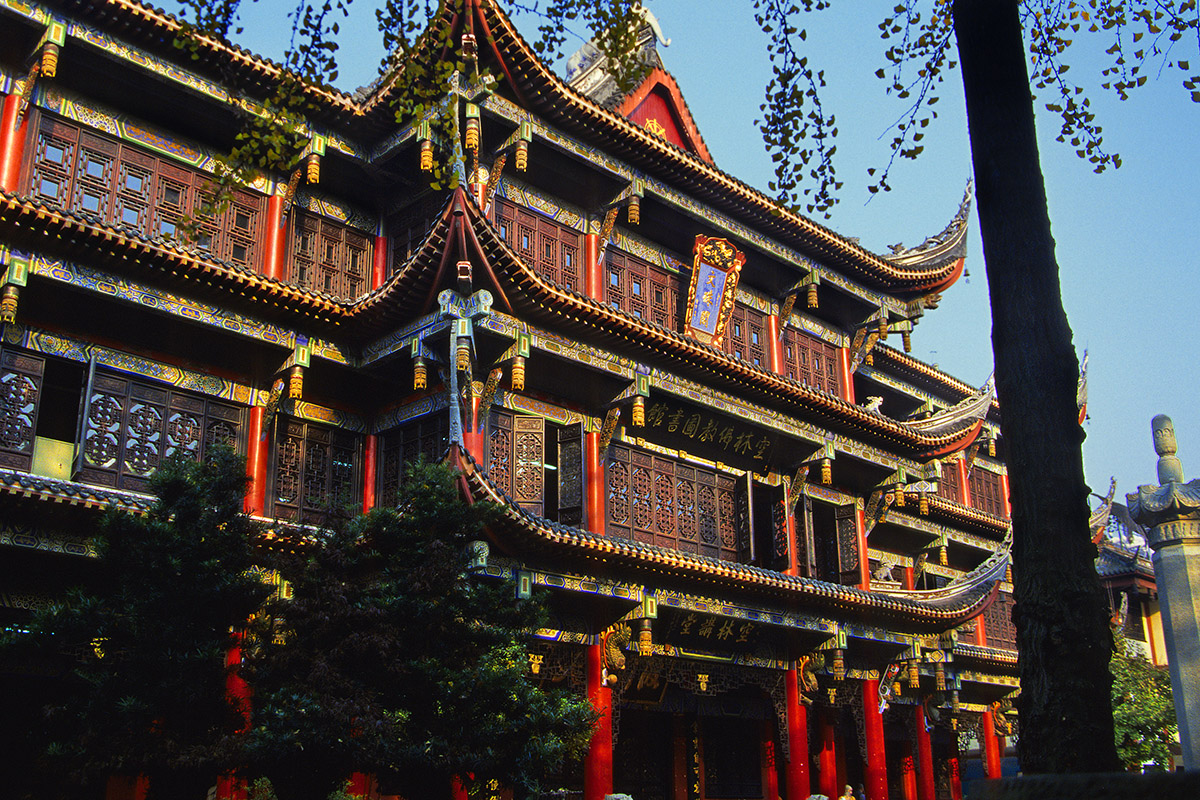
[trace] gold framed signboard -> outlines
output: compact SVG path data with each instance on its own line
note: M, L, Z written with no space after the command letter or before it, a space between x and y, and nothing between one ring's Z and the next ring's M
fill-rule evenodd
M727 240L700 234L695 238L693 270L689 286L685 333L707 345L720 346L736 296L736 290L741 268L745 262L745 255Z

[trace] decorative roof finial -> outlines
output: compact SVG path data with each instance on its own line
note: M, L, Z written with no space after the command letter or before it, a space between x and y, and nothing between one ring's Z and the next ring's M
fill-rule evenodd
M1157 468L1158 481L1161 486L1170 483L1183 483L1184 479L1181 460L1176 456L1177 445L1173 423L1170 417L1159 414L1152 419L1152 433L1155 450L1159 457Z

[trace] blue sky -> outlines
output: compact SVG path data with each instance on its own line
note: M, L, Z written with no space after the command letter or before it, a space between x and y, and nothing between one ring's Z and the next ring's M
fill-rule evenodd
M1193 343L1200 331L1199 255L1200 238L1200 108L1180 86L1177 71L1168 71L1123 103L1094 90L1092 99L1109 148L1122 154L1123 167L1098 176L1068 147L1055 142L1056 117L1043 109L1038 116L1039 136L1065 304L1078 352L1089 349L1090 420L1086 422L1085 467L1093 491L1104 493L1115 475L1120 495L1155 481L1155 457L1150 438L1150 418L1160 412L1174 418L1186 478L1200 477L1200 373ZM941 230L955 212L971 170L959 74L948 75L939 111L918 161L898 163L891 179L892 191L868 200L866 168L882 166L887 159L885 130L904 108L886 96L874 72L884 63L877 25L893 2L853 3L843 0L832 10L808 15L804 51L827 78L823 101L838 117L838 177L845 182L841 201L825 224L880 253L896 241L912 245ZM722 170L763 189L773 174L755 123L769 71L764 36L754 23L749 0L648 0L671 44L660 51L667 68L676 78L713 157ZM928 313L913 334L913 354L972 384L981 385L991 371L990 318L978 225L973 219L967 264L970 276L949 289L939 308ZM342 29L339 85L350 90L374 79L381 51L370 0L359 0ZM236 40L253 51L279 59L288 31L282 19L292 5L272 0L245 7L245 32ZM1105 48L1081 39L1070 76L1090 90L1099 86ZM537 18L516 18L528 39L536 37ZM568 55L583 42L576 36L563 45Z

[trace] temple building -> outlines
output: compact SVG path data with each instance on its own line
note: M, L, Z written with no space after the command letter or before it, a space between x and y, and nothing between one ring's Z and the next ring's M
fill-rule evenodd
M655 44L662 34L648 17L639 41L649 72L630 93L619 90L593 47L572 58L570 82L551 71L494 0L449 0L432 23L439 31L360 93L307 84L295 169L252 176L212 212L213 179L247 115L263 114L283 75L280 66L212 37L178 48L179 21L135 0L0 0L0 287L0 614L9 623L58 594L96 554L86 532L102 508L145 509L147 478L165 457L231 442L248 460L247 512L275 525L319 525L342 509L388 504L409 462L422 455L453 460L472 499L498 502L504 514L474 551L477 573L549 597L553 623L529 649L529 679L587 694L601 717L583 769L552 780L584 800L625 792L636 800L801 799L862 784L869 800L961 800L960 758L974 741L990 775L998 775L1018 680L1008 555L1008 487L993 386L973 387L907 354L910 335L963 273L969 193L943 232L883 255L787 209L718 168ZM421 117L396 119L404 78L445 58L440 40L463 66Z

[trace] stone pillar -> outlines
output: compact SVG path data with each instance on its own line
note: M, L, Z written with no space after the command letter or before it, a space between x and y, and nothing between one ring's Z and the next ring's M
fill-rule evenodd
M1169 417L1158 415L1152 421L1154 445L1158 456L1158 486L1141 486L1137 493L1126 495L1131 517L1148 531L1149 544L1154 552L1153 559L1184 764L1186 770L1200 770L1200 479L1184 484L1182 465L1177 456L1173 425Z

